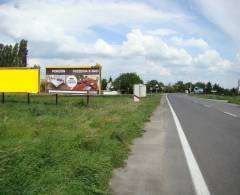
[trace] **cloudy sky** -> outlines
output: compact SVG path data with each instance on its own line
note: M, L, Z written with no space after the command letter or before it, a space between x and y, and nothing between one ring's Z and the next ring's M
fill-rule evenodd
M93 65L97 63L103 64L103 76L107 78L111 76L115 78L122 72L136 72L145 80L156 79L170 84L179 80L196 82L197 81L208 81L217 82L226 87L235 87L240 76L240 0L234 0L118 0L35 0L0 0L0 42L8 44L14 43L25 37L29 42L29 65L39 64L43 67L47 65Z

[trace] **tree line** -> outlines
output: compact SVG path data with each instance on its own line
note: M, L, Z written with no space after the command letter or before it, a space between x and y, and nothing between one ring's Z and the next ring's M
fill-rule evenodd
M112 90L116 90L119 91L124 94L132 94L133 92L133 88L134 84L142 84L144 83L140 76L135 73L121 73L116 79L112 80L111 76L108 80L103 78L101 84L103 85L101 86L102 90L106 90L107 84L107 83L111 82L113 86ZM164 84L161 82L156 81L158 80L150 80L152 81L148 81L146 85L148 94L149 93L152 92L162 92L164 87Z
M135 73L122 73L114 80L112 80L111 76L108 80L106 79L102 79L102 89L105 90L108 82L112 82L113 88L113 90L117 90L124 94L132 94L133 92L133 88L134 84L143 84L143 80Z
M211 83L210 81L206 83L202 82L195 82L197 83L188 82L184 83L183 81L179 81L172 85L170 84L164 87L164 92L170 92L168 93L174 92L178 92L182 93L186 92L187 89L190 94L190 92L194 92L194 88L199 88L203 89L203 93L206 94L211 94L224 95L231 96L238 95L238 91L237 88L230 88L232 89L225 88L221 86L217 83Z
M148 93L161 92L171 93L175 92L179 92L183 93L187 90L189 92L193 92L195 87L203 89L203 93L207 94L230 95L237 95L239 91L235 88L229 89L221 87L218 83L212 84L210 81L206 83L202 82L195 82L197 83L179 81L174 84L170 84L166 85L162 82L155 80L151 80L146 83ZM19 43L15 43L15 45L5 45L0 42L0 67L27 67L27 57L28 53L27 44L27 40L22 39ZM135 73L121 73L114 81L110 76L109 80L105 79L102 79L102 90L106 89L107 83L111 81L114 89L115 90L121 91L121 93L129 94L133 94L133 88L134 84L142 84L144 83L140 76Z
M146 83L147 91L147 93L161 93L159 92L166 93L185 93L186 91L189 93L193 92L196 87L202 89L204 94L209 94L226 95L231 96L238 95L238 90L235 88L230 89L222 87L218 84L216 83L212 84L210 81L206 83L202 82L196 82L196 83L179 81L173 84L170 84L166 85L162 82L160 82L156 80L151 80ZM134 84L142 84L143 80L135 73L122 73L114 80L112 80L111 76L108 80L103 78L102 83L102 89L105 90L108 82L112 82L113 86L113 90L117 90L122 92L120 93L131 94L133 93L133 88Z
M27 65L27 56L28 52L27 45L27 40L22 39L19 43L15 43L15 45L5 45L1 43L0 44L0 67L26 67Z

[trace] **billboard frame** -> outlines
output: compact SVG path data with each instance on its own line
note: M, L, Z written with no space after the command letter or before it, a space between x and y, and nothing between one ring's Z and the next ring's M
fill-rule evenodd
M99 86L98 93L95 95L101 95L102 93L101 84L102 86L102 68L101 64L96 63L98 64L91 66L72 65L66 66L67 65L63 66L59 65L55 66L51 66L49 65L45 67L45 93L49 93L49 91L47 89L47 69L99 69ZM82 92L66 90L51 90L53 94L61 94L61 93L70 95L72 94L77 95L75 94L84 95L90 96L89 91L82 91Z
M38 70L38 75L37 84L38 88L37 86L38 89L37 92L27 91L28 90L24 91L1 91L1 90L0 88L0 93L26 93L39 94L40 92L40 68L39 66L35 66L33 67L0 67L0 71L3 70Z
M31 92L33 94L39 94L40 92L40 66L36 65L33 67L0 67L0 71L3 70L38 70L37 83L37 92L29 91L25 90L27 91L8 91L6 90L4 91L5 90L1 91L0 89L0 93L2 93L2 104L6 103L5 102L5 93L27 93L27 103L30 104L30 96Z

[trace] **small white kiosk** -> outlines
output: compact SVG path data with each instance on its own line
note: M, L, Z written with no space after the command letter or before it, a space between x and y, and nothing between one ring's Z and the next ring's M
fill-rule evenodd
M146 85L142 84L135 84L134 87L134 94L133 96L134 102L139 102L141 97L146 97Z

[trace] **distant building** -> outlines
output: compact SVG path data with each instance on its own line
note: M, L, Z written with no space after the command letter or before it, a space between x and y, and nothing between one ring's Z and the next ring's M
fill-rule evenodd
M203 89L198 87L194 87L194 93L195 93L199 94L204 92L204 90Z

